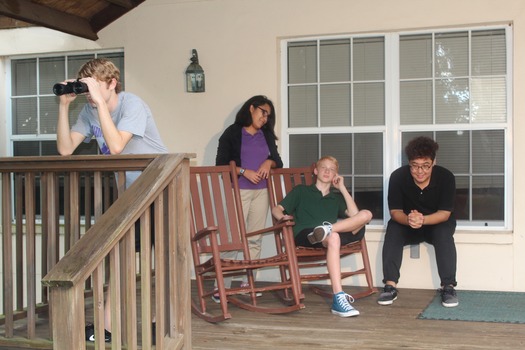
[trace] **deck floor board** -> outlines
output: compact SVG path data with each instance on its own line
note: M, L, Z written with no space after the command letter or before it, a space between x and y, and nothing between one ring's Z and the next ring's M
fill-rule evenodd
M218 324L210 324L194 316L192 320L192 332L193 350L220 349L280 349L284 350L301 349L416 349L420 350L433 349L512 349L525 348L525 324L424 320L417 318L435 295L436 290L400 289L399 299L390 306L381 306L376 303L377 294L356 301L353 305L361 313L358 317L343 318L330 314L330 301L315 294L305 287L305 309L293 313L281 315L271 315L255 313L231 307L232 319Z

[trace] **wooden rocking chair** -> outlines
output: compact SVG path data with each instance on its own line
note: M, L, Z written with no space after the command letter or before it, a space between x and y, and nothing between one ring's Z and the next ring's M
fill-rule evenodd
M280 202L293 187L300 184L309 185L315 183L315 176L313 167L272 169L268 181L268 187L270 198L270 205L272 208ZM340 253L342 257L357 253L360 253L362 258L362 267L358 269L350 271L341 271L341 280L349 277L362 274L366 277L367 289L351 294L356 299L371 295L376 292L373 283L365 237L360 241L350 243L342 247ZM319 267L326 267L326 248L296 247L296 254L299 266L300 274L300 279L305 282L323 280L329 279L329 273L308 273L308 269ZM332 292L316 286L312 286L311 289L314 293L327 297L332 297ZM276 236L276 244L279 245L280 238Z
M190 230L197 291L196 299L192 297L192 312L209 322L219 322L232 317L227 308L229 303L250 311L270 313L285 313L305 308L301 302L302 292L294 246L292 229L293 223L284 223L254 232L246 233L239 188L234 162L228 166L212 166L190 167L191 217ZM247 237L269 232L282 232L279 236L283 246L276 250L276 255L255 260L250 259ZM254 282L254 275L258 269L274 268L278 271L286 271L288 275L278 282L266 282L256 286ZM247 280L250 287L225 287L224 277L244 276ZM279 297L279 301L274 303L256 300L256 292L271 292ZM226 259L221 256L221 252L238 251L244 256L240 259ZM210 297L218 292L220 301L220 312Z

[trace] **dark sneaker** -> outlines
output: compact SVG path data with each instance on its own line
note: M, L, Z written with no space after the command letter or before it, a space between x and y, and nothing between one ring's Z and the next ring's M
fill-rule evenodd
M349 304L354 302L354 298L350 295L343 292L339 292L333 296L333 301L331 309L332 314L337 315L341 317L347 317L356 316L361 313Z
M214 292L216 293L212 294L211 298L215 303L220 304L220 296L218 292Z
M315 244L321 242L331 233L332 229L332 224L326 221L322 223L324 224L314 228L313 232L309 233L307 237L309 241L311 244Z
M152 325L152 345L156 345L156 322L153 322Z
M89 324L85 327L85 331L86 341L93 342L95 341L94 329L94 325L93 324ZM106 343L110 343L111 341L111 334L109 331L105 330L104 331L105 341Z
M381 305L391 305L397 298L398 293L397 289L393 286L389 285L385 285L383 289L383 291L379 296L377 303Z
M445 307L454 307L458 306L459 302L456 292L454 288L454 287L449 285L444 287L440 290L441 295L442 305Z

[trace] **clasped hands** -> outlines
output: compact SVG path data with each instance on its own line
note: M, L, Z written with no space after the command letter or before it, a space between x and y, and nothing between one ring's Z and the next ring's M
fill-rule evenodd
M424 224L424 215L418 211L416 210L412 210L407 216L408 225L412 228L416 229L421 228Z

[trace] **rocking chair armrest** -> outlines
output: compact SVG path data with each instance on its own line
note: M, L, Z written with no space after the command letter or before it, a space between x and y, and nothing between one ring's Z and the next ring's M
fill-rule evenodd
M199 240L204 238L214 232L216 232L218 231L218 227L216 226L209 226L207 227L202 229L197 232L192 239L194 241L199 241Z
M246 232L246 237L249 237L261 234L272 232L274 232L288 226L290 227L295 225L295 223L292 217L291 221L284 221L276 223L272 226L259 230L247 233Z

